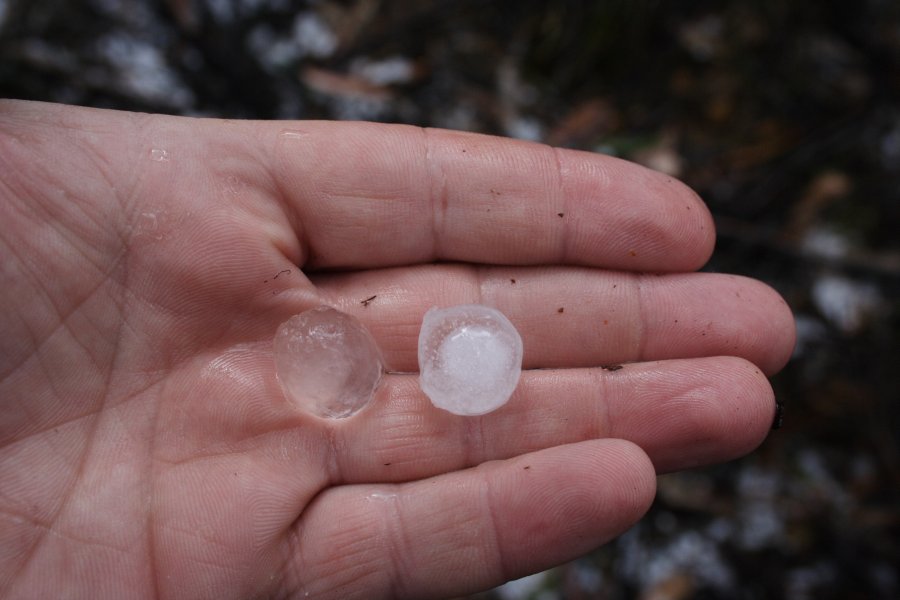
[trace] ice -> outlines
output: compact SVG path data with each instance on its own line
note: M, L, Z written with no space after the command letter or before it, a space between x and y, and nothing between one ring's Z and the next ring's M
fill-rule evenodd
M322 305L294 316L280 325L274 339L274 356L277 376L286 397L304 411L326 418L342 418L351 416L367 405L372 399L383 372L381 354L372 336L354 317Z
M421 388L435 406L459 415L480 415L493 411L506 403L517 385L521 372L523 351L521 338L512 323L498 310L480 305L462 305L449 308L431 308L424 317L418 343L418 355Z

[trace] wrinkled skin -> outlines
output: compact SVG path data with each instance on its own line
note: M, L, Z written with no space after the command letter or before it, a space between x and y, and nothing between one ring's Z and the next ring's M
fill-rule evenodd
M715 238L709 213L695 195L677 181L617 159L490 137L389 125L192 120L7 101L0 103L0 594L9 598L441 597L483 589L578 556L624 531L646 511L655 493L655 473L730 460L758 446L773 420L774 402L766 376L784 366L793 345L793 320L784 302L764 284L734 276L691 273L708 259ZM507 406L475 419L455 416L432 407L417 386L415 353L419 322L428 307L469 302L494 305L510 317L524 338L526 372ZM391 368L371 406L350 419L325 422L301 413L283 398L274 375L270 341L279 323L314 305L328 304L358 317L374 334Z

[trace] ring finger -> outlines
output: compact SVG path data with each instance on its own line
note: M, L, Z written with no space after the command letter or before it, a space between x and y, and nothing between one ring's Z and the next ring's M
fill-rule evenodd
M418 378L413 375L388 375L373 405L354 418L331 425L337 451L335 483L403 481L423 478L547 448L591 439L622 438L641 446L661 473L731 459L749 452L761 442L771 425L774 408L772 389L761 371L746 360L730 357L707 358L631 364L617 370L578 369L526 371L508 404L495 412L479 417L459 417L433 407L418 387Z

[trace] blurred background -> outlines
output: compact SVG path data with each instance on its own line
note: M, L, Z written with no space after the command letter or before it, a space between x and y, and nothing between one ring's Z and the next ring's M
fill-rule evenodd
M900 185L900 3L895 0L620 1L272 0L0 0L0 96L174 114L260 119L305 118L366 119L488 132L621 156L682 178L702 195L715 214L719 235L716 253L707 270L745 274L769 282L787 298L797 316L799 341L793 361L772 383L784 408L784 423L754 455L726 465L660 477L658 499L646 519L613 543L573 562L474 597L486 599L900 598Z

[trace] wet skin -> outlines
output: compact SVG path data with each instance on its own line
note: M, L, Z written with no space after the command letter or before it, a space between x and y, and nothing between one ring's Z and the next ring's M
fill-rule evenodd
M199 120L0 101L0 593L3 597L180 598L306 597L347 598L452 596L479 590L578 556L625 530L647 510L655 492L655 473L729 460L753 450L768 432L776 408L766 376L783 367L793 347L793 317L781 298L760 282L729 275L692 273L710 256L715 238L710 214L694 193L675 180L617 159L479 135L378 124ZM421 392L415 374L388 375L372 405L351 419L323 422L286 403L274 375L270 343L279 322L322 303L354 315L372 332L392 370L415 371L418 325L429 306L465 303L494 305L510 318L523 337L525 371L516 393L502 410L468 419L435 409Z

